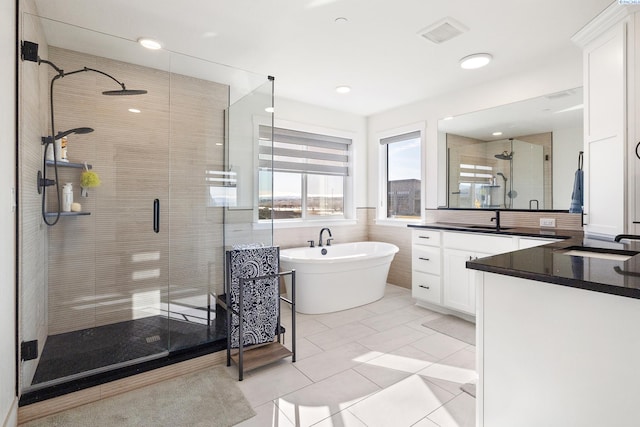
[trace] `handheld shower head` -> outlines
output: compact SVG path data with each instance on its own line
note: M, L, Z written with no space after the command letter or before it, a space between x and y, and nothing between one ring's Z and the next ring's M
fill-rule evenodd
M512 160L513 156L513 152L504 151L503 153L497 154L494 157L498 159L505 160Z
M84 134L89 133L94 131L94 128L84 127L75 128L61 132L54 136L42 137L42 144L48 144L52 143L56 140L60 139L71 134Z
M498 171L497 175L501 176L505 182L505 183L507 182L507 178L506 177L503 173L499 172Z
M81 127L79 128L75 128L62 132L58 133L54 138L55 139L59 139L68 135L73 134L85 134L93 132L94 130L93 128L85 127Z

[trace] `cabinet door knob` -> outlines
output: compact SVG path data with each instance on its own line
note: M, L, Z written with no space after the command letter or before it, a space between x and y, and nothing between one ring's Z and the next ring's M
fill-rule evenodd
M419 287L426 289L430 289L430 287L428 286L423 285L419 285Z
M429 258L419 257L420 260L429 261L431 260Z

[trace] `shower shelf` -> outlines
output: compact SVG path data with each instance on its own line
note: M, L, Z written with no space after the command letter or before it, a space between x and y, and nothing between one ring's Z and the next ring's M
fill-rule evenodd
M60 216L84 216L92 214L89 212L60 212ZM57 212L46 212L45 215L47 217L53 217L57 216Z
M57 164L59 167L80 168L78 169L84 168L84 163L80 163L66 162L58 161ZM54 161L48 160L46 162L47 166L54 166ZM92 165L89 164L87 165L88 169L92 169Z

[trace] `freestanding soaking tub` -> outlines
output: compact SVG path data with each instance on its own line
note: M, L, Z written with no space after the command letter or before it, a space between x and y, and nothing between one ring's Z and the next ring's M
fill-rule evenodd
M286 270L296 269L296 311L305 314L316 314L333 312L348 309L373 302L383 297L390 264L399 248L392 244L380 242L354 242L314 248L306 247L280 250L281 269ZM285 282L288 296L291 292L290 282L286 277Z

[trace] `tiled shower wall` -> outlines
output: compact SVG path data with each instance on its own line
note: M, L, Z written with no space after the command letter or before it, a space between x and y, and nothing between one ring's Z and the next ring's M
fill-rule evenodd
M60 183L73 182L75 199L90 216L62 217L58 224L48 229L49 239L49 334L53 334L123 321L158 313L167 301L204 305L208 291L222 284L222 209L209 206L209 188L205 179L207 170L222 170L224 133L224 110L228 105L228 86L57 48L49 47L49 59L65 70L75 70L85 66L101 70L126 83L128 88L148 90L148 95L103 97L101 91L116 89L114 82L96 73L86 72L60 79L54 88L56 131L80 127L93 127L94 133L68 136L68 157L73 162L89 162L103 183L97 188L89 189L89 197L80 197L79 169L59 168ZM156 198L160 203L160 233L153 232L153 203ZM138 108L142 113L130 113L127 108Z

